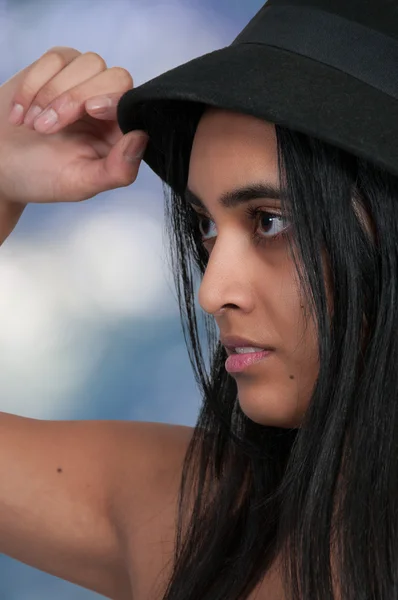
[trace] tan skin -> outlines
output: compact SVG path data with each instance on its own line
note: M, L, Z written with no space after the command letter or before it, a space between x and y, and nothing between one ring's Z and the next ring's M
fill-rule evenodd
M211 109L202 118L195 137L191 158L188 186L205 204L207 212L199 211L204 216L207 236L204 243L209 255L208 265L199 290L199 302L204 311L213 316L222 335L236 335L256 341L256 346L270 345L276 349L266 360L253 365L243 372L235 374L241 408L254 422L284 427L299 425L306 408L318 370L317 344L314 325L309 318L305 328L304 310L305 300L300 297L296 271L288 246L289 223L280 219L270 220L266 213L282 214L279 200L263 198L253 200L233 208L222 208L218 200L225 191L248 184L269 182L279 187L276 138L274 125L246 115ZM261 210L254 221L247 213L248 208ZM253 233L258 233L258 239L253 239ZM209 217L213 223L209 226Z
M105 421L40 421L2 413L0 420L0 471L3 483L0 492L0 551L37 568L117 600L145 600L161 598L169 575L174 543L176 504L183 458L192 433L189 427L145 423ZM278 202L264 198L227 210L217 202L222 193L244 183L266 180L278 183L274 126L254 118L224 111L208 110L198 127L191 158L188 187L204 202L203 224L211 225L212 237L203 241L209 253L209 263L198 295L202 309L213 316L222 334L249 337L277 348L271 358L236 376L242 410L256 422L287 427L299 425L317 374L316 334L310 321L304 328L303 306L286 237L259 243L252 238L254 231L263 232L260 218L255 222L244 213L248 206L277 213ZM108 69L103 59L94 53L82 54L73 48L54 48L0 87L0 166L0 216L2 241L11 233L28 202L82 201L104 191L132 184L137 176L140 160L124 161L122 156L128 142L143 135L134 131L123 137L116 123L116 104L121 95L134 84L129 73L121 68ZM59 108L66 98L69 102L60 115L60 124L48 133L37 132L35 122L12 124L7 119L13 101L23 104L25 113L34 104ZM105 94L111 98L112 106L101 115L89 111L85 103L88 99ZM282 598L279 581L271 572L261 587L275 599Z

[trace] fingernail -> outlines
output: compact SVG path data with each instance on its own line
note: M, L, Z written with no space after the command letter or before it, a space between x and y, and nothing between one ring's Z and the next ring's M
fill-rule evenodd
M24 119L24 124L26 125L30 125L35 119L35 118L43 112L42 108L36 105L32 105L29 109Z
M108 97L104 96L100 96L100 97L89 99L86 103L86 108L91 111L94 111L100 113L100 112L104 112L112 106L112 100Z
M145 152L148 141L148 137L139 136L139 138L135 138L130 141L123 155L125 160L129 162L133 162L142 158Z
M24 108L22 105L18 104L14 104L10 113L9 118L9 122L12 124L16 125L21 123L22 121L22 117L24 112Z
M58 121L58 115L54 109L51 108L44 111L34 122L34 127L37 131L42 132L46 132L55 125Z

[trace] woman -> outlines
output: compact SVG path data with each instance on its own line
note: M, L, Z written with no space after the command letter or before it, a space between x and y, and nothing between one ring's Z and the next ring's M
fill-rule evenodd
M204 400L195 431L143 424L43 423L4 417L3 438L18 472L4 493L3 552L114 598L213 599L389 599L398 597L398 487L397 476L398 444L398 301L398 184L397 87L390 71L398 55L398 16L391 2L315 1L311 4L270 0L230 47L194 60L134 90L124 71L108 69L93 55L81 55L72 49L53 50L1 88L2 98L23 105L23 116L31 105L56 109L60 121L44 133L37 118L22 125L22 115L2 129L9 148L0 179L4 228L11 231L26 201L77 201L136 180L139 160L122 162L123 149L146 133L144 159L163 180L177 287L190 356ZM101 117L89 108L88 99L105 92L114 105ZM55 500L48 503L30 482L34 475ZM33 533L41 532L35 557L26 547ZM92 78L76 83L84 63L90 63ZM34 498L35 510L16 493L22 489ZM36 154L25 162L21 157L30 143ZM109 120L116 115L124 137ZM200 343L204 335L208 343L204 354ZM100 442L107 450L97 455Z

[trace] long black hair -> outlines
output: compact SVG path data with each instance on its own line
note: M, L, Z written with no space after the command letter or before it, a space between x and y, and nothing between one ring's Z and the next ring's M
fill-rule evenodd
M241 600L247 598L264 577L277 557L281 557L286 598L294 600L397 600L398 596L398 179L372 163L315 138L276 124L279 175L282 188L282 209L287 211L295 229L291 248L301 288L317 328L319 356L319 372L307 410L299 429L258 425L245 416L239 405L235 380L225 371L226 352L218 341L215 323L197 306L196 291L207 265L207 254L201 243L195 214L186 204L182 194L164 183L168 235L171 243L171 257L184 333L193 370L203 398L199 417L185 458L180 491L174 567L164 600ZM181 136L170 136L168 167L175 181L187 182L187 158Z

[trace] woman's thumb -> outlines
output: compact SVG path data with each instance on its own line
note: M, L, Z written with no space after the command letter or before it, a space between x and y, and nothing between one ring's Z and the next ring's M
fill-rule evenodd
M84 166L84 184L89 194L87 198L92 197L99 193L121 187L125 187L132 184L135 180L138 174L139 167L149 139L148 135L142 131L134 131L128 133L118 141L105 158L92 161Z
M149 138L145 132L137 132L135 131L130 134L125 135L119 143L121 147L122 153L122 158L125 162L134 164L142 159L146 149Z

